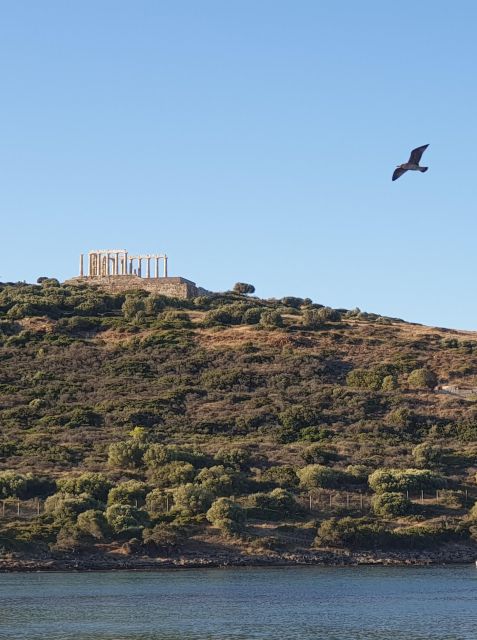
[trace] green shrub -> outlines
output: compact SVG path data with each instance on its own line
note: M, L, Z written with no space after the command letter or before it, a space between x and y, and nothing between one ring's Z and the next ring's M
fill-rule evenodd
M316 443L306 448L302 453L302 457L304 461L308 464L312 464L316 463L321 464L326 464L335 461L339 459L339 457L335 451L329 448L322 444Z
M346 473L318 464L310 464L297 471L300 482L300 487L306 490L312 490L318 488L338 488L350 480Z
M275 311L269 310L263 312L260 319L260 325L267 328L274 328L283 326L283 319L280 313Z
M222 465L216 465L209 468L202 469L197 476L196 481L216 497L221 496L229 496L236 492L240 486L242 478L240 473L230 468L227 468Z
M417 466L422 467L431 467L438 466L442 458L442 449L438 446L427 443L421 443L412 449L412 455Z
M193 481L196 473L195 469L192 464L180 461L173 461L156 468L151 474L152 482L161 488L172 487L188 483Z
M391 469L379 469L372 473L368 479L369 485L376 493L412 491L435 489L444 488L447 483L445 478L438 474L429 470L415 469L408 469L402 470L389 468Z
M102 501L106 501L109 492L113 485L102 473L86 472L78 476L67 476L62 478L57 481L58 488L61 492L75 495L84 494L88 494L97 500Z
M236 534L242 532L245 527L245 513L240 505L227 498L221 497L214 501L206 515L208 521L214 526L228 534Z
M211 505L214 496L204 487L189 483L178 487L173 491L174 503L174 508L177 510L190 515L205 513Z
M124 504L114 503L106 509L106 519L113 532L118 535L124 535L126 534L130 536L135 535L143 529L149 522L147 513L128 504Z
M410 387L418 389L432 389L436 387L438 382L436 374L432 371L428 369L423 368L419 369L414 369L409 375L407 380Z
M351 548L360 548L367 549L379 547L387 547L393 535L387 530L383 524L371 520L367 518L358 518L346 517L341 519L335 518L324 520L320 525L315 542L316 546L346 547Z
M267 469L262 475L262 480L266 482L271 482L283 488L289 489L297 487L299 482L295 469L292 466L286 465L280 466L273 466Z
M151 528L145 528L142 533L144 544L147 549L151 550L164 552L168 554L176 551L185 538L183 528L177 526L172 523L160 523Z
M117 468L140 468L143 464L143 456L146 448L144 444L134 440L111 443L108 452L108 465Z
M119 504L136 506L143 505L149 487L143 482L131 480L119 484L110 490L108 496L108 505Z
M84 534L98 540L101 540L108 536L109 532L109 525L103 512L99 510L95 510L91 509L83 512L78 515L77 524L78 529Z
M172 497L169 493L158 488L155 488L145 496L145 507L151 518L156 518L168 512L171 504L172 506Z
M375 495L373 498L372 503L373 510L376 515L387 517L394 517L408 515L412 510L412 504L410 500L406 498L403 494L394 492L386 492Z
M23 498L27 488L27 479L25 475L9 470L0 471L0 498L4 499L7 498Z

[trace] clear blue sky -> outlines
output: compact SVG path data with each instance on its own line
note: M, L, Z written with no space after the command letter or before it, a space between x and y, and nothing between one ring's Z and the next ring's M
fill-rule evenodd
M262 297L303 296L336 307L354 307L438 326L477 329L476 263L477 79L477 3L472 0L406 0L398 2L340 0L83 0L76 2L45 0L0 0L0 280L34 280L43 274L63 279L77 274L78 253L97 248L124 248L132 252L167 251L172 275L183 275L212 290L225 290L238 281L252 282ZM431 166L426 174L409 173L392 184L393 167L407 160L411 148L430 142L422 163Z

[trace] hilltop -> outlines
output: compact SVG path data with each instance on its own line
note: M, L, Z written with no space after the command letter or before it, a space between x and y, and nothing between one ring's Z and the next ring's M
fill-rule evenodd
M473 554L477 421L477 363L477 333L427 327L356 310L336 310L295 296L270 301L232 292L181 300L136 290L115 295L87 285L64 285L46 278L38 285L0 284L0 498L7 500L0 521L0 542L4 565L27 558L67 558L70 553L100 555L103 563L125 557L164 559L220 557L282 559L296 553L323 560L324 548L342 557L343 550L377 550L390 554L454 551L458 548Z

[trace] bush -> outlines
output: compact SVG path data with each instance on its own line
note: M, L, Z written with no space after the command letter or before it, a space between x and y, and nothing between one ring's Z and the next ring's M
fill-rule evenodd
M139 481L131 480L119 484L110 490L108 496L108 505L118 504L138 506L139 505L143 505L148 488L146 484Z
M308 447L303 451L302 456L303 460L308 464L312 464L316 463L321 464L326 464L330 462L338 460L339 458L335 451L325 447L324 445L316 443Z
M282 466L272 466L265 471L262 476L262 480L266 482L271 482L283 488L289 489L290 488L296 488L298 485L298 478L294 468L292 466L284 465Z
M7 498L23 498L27 488L27 477L10 470L0 471L0 498L4 499Z
M417 389L432 389L436 387L438 381L436 374L432 371L428 369L423 368L421 369L414 369L409 375L407 380L410 387Z
M240 294L252 294L255 292L255 288L253 285L246 283L238 282L233 286L233 291Z
M87 495L76 496L60 493L56 493L45 500L44 507L44 511L52 516L56 524L64 525L68 523L74 523L80 513L99 507L97 502Z
M184 513L192 515L204 513L207 511L211 504L214 496L204 487L189 483L178 487L173 491L174 503L175 509Z
M138 531L148 524L149 520L146 512L127 504L120 504L116 503L108 507L106 511L106 519L109 525L115 534L122 535L127 534L132 535L137 534Z
M303 312L303 326L308 329L313 330L319 329L324 326L324 321L322 315L320 314L320 310L314 309L305 309Z
M145 506L148 513L152 518L158 517L168 512L170 503L172 505L172 497L169 493L158 488L155 488L145 496Z
M346 466L346 472L350 478L351 482L363 483L367 483L371 470L368 466L360 464L354 464Z
M420 467L433 467L440 464L442 457L442 450L440 447L426 443L421 443L412 449L412 455L416 464Z
M445 478L438 474L429 470L411 469L400 470L398 469L378 469L370 475L368 481L371 488L377 493L413 491L444 488L447 483Z
M103 512L99 510L88 510L79 514L77 520L77 527L82 533L98 540L104 539L109 533L109 525Z
M232 469L226 468L222 465L217 465L209 468L202 469L198 474L196 480L214 496L228 496L234 493L239 487L242 479L240 474Z
M283 325L283 321L282 317L279 312L274 311L270 310L263 312L260 319L260 323L263 327L267 328L282 327Z
M117 468L140 468L143 464L143 456L146 449L144 444L135 440L131 440L110 444L108 451L108 465Z
M247 449L235 447L229 448L223 447L215 454L214 459L219 462L227 466L235 466L241 469L246 469L250 468L251 456Z
M228 534L236 534L242 532L245 527L245 515L242 507L238 504L227 498L221 497L214 501L206 515L208 521L214 526Z
M184 538L184 534L181 528L169 523L160 523L151 528L145 528L143 531L143 537L144 545L150 550L161 551L169 554L177 550L178 547L182 542Z
M412 502L400 493L392 492L384 492L374 496L372 502L373 511L378 515L386 517L393 517L407 515L412 511Z
M323 521L320 526L315 541L315 546L324 546L358 548L368 549L388 545L392 535L382 524L373 521L366 518L358 518L346 517L341 519L333 518Z
M242 324L255 325L260 323L260 322L263 311L262 307L250 307L243 313L242 320Z
M102 473L86 472L78 476L69 476L61 478L57 482L58 487L61 492L75 495L84 494L88 494L97 500L102 501L106 501L109 492L113 485Z
M297 471L300 482L300 487L306 490L312 490L318 488L336 488L340 487L349 480L348 476L343 471L337 470L318 464L310 464Z
M196 473L195 469L192 464L185 462L177 461L173 461L156 468L152 474L152 480L159 488L172 487L188 483L193 481Z
M262 492L251 494L246 497L244 502L251 517L262 518L273 520L277 520L297 513L300 509L293 495L289 492L282 488L278 488L268 493Z

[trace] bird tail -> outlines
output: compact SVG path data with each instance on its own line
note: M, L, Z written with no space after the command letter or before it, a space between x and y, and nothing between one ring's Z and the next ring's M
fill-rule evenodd
M428 169L428 167L419 167L419 171L422 172L426 172Z

